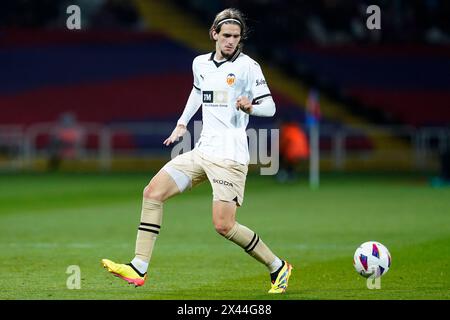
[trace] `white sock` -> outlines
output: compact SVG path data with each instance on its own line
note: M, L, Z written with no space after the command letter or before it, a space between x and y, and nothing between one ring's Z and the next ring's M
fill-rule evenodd
M270 272L271 273L272 273L276 271L281 267L283 263L282 260L280 260L277 256L276 258L269 266L268 264L268 268Z
M131 261L131 263L139 272L143 274L146 273L149 265L150 264L136 257Z

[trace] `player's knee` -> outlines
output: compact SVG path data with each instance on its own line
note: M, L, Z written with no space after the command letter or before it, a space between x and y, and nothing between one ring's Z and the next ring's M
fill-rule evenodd
M151 183L145 187L143 193L143 197L147 199L150 199L159 201L163 202L165 200L165 196L164 192L163 192L153 184Z
M223 236L227 235L229 233L233 226L234 225L230 223L220 222L214 222L214 227L217 233L218 233Z

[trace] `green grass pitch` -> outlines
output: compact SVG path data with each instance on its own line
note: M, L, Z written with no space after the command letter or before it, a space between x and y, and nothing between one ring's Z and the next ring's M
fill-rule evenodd
M450 299L450 188L432 188L422 179L414 176L370 175L324 175L320 190L310 190L305 179L296 184L277 184L272 177L248 176L244 206L238 210L238 221L256 231L277 255L290 261L294 267L287 293L281 296L268 295L269 277L266 268L255 261L240 248L219 236L214 230L211 220L211 187L206 183L191 191L170 200L165 204L162 229L156 244L147 282L144 287L136 288L109 274L99 265L102 257L127 263L133 256L136 232L139 221L142 191L152 174L2 174L0 180L0 299L210 299L289 300L312 299ZM391 269L381 280L381 289L368 290L365 279L355 272L352 264L353 254L358 245L370 239L386 244L392 255ZM79 266L81 273L81 289L67 289L67 268L72 265Z

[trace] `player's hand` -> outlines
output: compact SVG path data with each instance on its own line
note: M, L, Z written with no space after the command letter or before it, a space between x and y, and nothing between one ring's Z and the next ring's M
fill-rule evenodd
M187 129L185 125L179 124L178 124L171 134L163 143L164 145L168 146L179 139L181 137L186 133Z
M236 102L236 109L239 110L239 109L243 111L248 114L249 114L252 112L253 106L248 98L244 96L239 96Z

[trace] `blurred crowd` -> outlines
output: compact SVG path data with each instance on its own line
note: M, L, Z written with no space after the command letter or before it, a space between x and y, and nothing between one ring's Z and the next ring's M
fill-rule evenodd
M68 6L73 5L78 5L81 10L82 27L88 29L96 29L100 28L109 29L120 29L135 30L143 27L138 12L132 1L120 0L16 0L14 1L4 1L0 3L0 27L9 28L58 28L65 27L68 15L66 11Z
M450 43L450 1L444 0L245 0L171 0L183 8L194 12L203 17L202 21L212 21L215 14L225 7L235 7L241 9L247 16L254 31L251 40L259 44L266 42L281 43L312 42L318 44L364 43ZM116 28L139 29L142 25L137 9L132 1L120 0L18 0L16 1L3 1L0 5L0 27L52 27L66 25L61 22L67 18L66 7L72 4L77 4L82 8L84 28ZM370 14L366 12L368 5L378 5L381 10L381 31L371 31L366 26L366 21Z
M282 43L311 42L318 44L366 43L450 43L450 1L446 0L305 0L225 0L218 1L200 0L176 0L210 16L210 20L220 8L230 6L240 8L249 18L252 26L256 29L253 36L258 37L257 42L278 42ZM371 5L379 5L381 12L381 31L371 31L366 26L366 21L369 16L366 9Z

